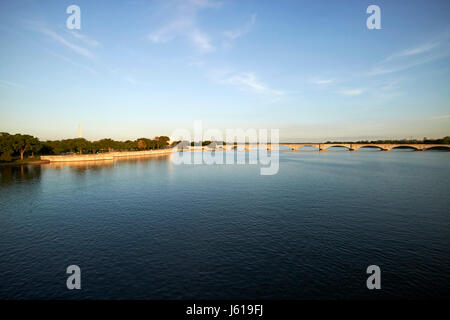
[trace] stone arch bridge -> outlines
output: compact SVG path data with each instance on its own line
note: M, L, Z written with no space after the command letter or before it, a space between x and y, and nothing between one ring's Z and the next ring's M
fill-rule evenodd
M393 149L412 149L418 151L423 151L437 148L450 150L450 145L438 144L360 144L346 143L342 144L324 143L317 143L319 144L309 143L302 144L300 143L282 143L278 144L246 144L224 145L217 145L212 147L208 146L188 146L178 149L180 150L193 151L216 150L254 150L260 148L270 150L281 147L287 147L294 151L304 147L315 147L320 151L324 151L332 147L343 147L351 151L356 151L361 148L375 148L384 151L390 151Z
M323 144L279 144L279 146L284 146L288 147L292 150L298 150L303 147L315 147L320 151L324 151L332 147L342 147L346 148L351 151L356 151L361 148L376 148L382 151L389 151L393 149L412 149L418 151L422 151L432 149L441 148L450 149L450 145L436 144L359 144L355 143L345 144L333 144L325 143Z

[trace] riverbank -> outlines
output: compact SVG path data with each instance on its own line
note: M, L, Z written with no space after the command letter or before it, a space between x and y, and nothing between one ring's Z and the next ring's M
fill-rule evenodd
M38 157L35 157L35 158L20 160L18 160L10 162L2 162L0 163L0 167L9 166L13 166L32 165L38 165L47 164L51 162L48 160L43 160Z
M53 155L41 156L41 160L52 162L66 162L93 161L114 160L115 158L128 157L138 157L169 154L175 151L175 149L161 149L157 150L135 151L113 152L94 154L87 154L65 155Z

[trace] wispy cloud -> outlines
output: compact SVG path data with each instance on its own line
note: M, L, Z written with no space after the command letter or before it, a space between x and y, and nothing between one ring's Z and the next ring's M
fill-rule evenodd
M94 58L94 54L88 49L79 44L82 43L94 47L99 46L100 42L91 38L86 35L74 30L72 31L66 30L59 33L55 31L48 27L45 21L34 20L28 19L21 19L22 23L28 28L36 32L40 33L62 45L76 53L87 58L92 59ZM67 38L72 38L70 40Z
M431 43L426 43L419 46L400 51L391 55L385 59L385 62L390 61L397 58L406 57L422 54L431 51L440 45L440 43L438 42L429 42Z
M176 15L175 18L170 21L165 25L151 32L147 37L154 43L163 43L171 41L177 38L186 38L200 53L207 53L213 51L215 49L209 37L206 32L202 31L197 22L197 14L198 10L206 8L214 8L218 7L222 4L219 2L203 0L192 0L185 2L177 2L175 6Z
M313 79L312 78L311 83L318 85L327 85L332 83L336 81L333 79Z
M249 21L243 26L239 28L232 30L225 31L224 34L229 40L234 40L243 36L250 32L253 25L255 24L256 20L256 14L252 14Z
M355 88L353 89L344 89L339 91L340 94L348 96L356 96L360 95L365 91L362 89Z
M125 76L125 81L132 85L139 86L148 86L151 84L147 83L140 81L136 80L135 78L131 76L127 76L126 78Z
M387 79L383 78L383 80L380 84L373 83L367 88L365 88L364 92L373 96L374 99L381 101L390 100L404 95L405 93L401 88L401 83L404 80L400 78L394 79Z
M42 27L37 30L63 45L77 53L91 59L95 56L87 49L77 45L67 40L63 37L57 33L45 27Z
M70 33L76 38L80 40L90 46L95 47L99 46L100 44L100 42L85 35L75 31L71 31Z
M74 66L85 70L94 75L98 75L98 72L93 69L89 67L78 63L67 57L56 53L51 50L47 49L45 50L53 56Z
M201 67L205 66L205 62L200 60L196 60L198 61L192 61L188 63L188 66L191 67Z
M150 40L154 43L164 43L172 40L178 37L182 37L187 38L200 52L206 53L214 50L214 46L212 45L210 40L208 36L200 30L194 27L190 22L182 21L176 21L153 32L148 36Z
M198 48L203 52L209 52L214 50L214 46L212 45L210 40L208 36L205 33L198 29L192 29L188 34L188 36L191 40L196 46Z
M219 71L215 71L212 77L216 82L237 88L238 90L260 94L271 95L283 95L286 93L284 91L272 89L267 85L258 79L256 75L252 72L239 72Z
M403 62L400 64L388 65L390 66L384 65L379 65L373 68L367 75L372 76L383 75L397 72L405 70L424 64L437 60L444 58L450 54L450 52L444 52L438 52L432 55L422 57L413 61L407 62Z
M185 29L191 27L191 22L182 20L180 21L174 21L169 24L158 29L149 34L148 38L155 43L162 43L170 41L179 36L184 34Z
M392 54L382 61L370 71L367 75L372 76L382 75L401 71L440 59L444 58L450 55L450 31L447 31L430 41Z

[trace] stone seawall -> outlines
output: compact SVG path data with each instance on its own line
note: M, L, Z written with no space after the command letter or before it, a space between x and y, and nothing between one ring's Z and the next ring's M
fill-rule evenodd
M160 150L132 151L120 152L114 152L94 154L90 154L60 155L55 155L41 156L41 160L47 160L51 162L62 162L85 161L92 161L113 160L120 157L137 157L158 155L162 155L169 154L175 151L174 149L162 149Z
M115 152L108 153L108 154L115 158L118 157L134 157L145 156L158 155L162 155L169 154L177 150L175 149L163 149L159 150L155 150L137 151Z

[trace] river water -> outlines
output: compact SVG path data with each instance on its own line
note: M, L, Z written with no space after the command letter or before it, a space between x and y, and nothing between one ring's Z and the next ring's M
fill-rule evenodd
M14 167L0 167L0 299L313 299L450 297L450 153L437 151L415 152L281 151L279 173L271 176L261 176L259 165L175 165L168 156L104 162ZM381 269L381 290L368 290L366 267L377 264ZM68 290L66 268L74 264L81 268L81 290Z

